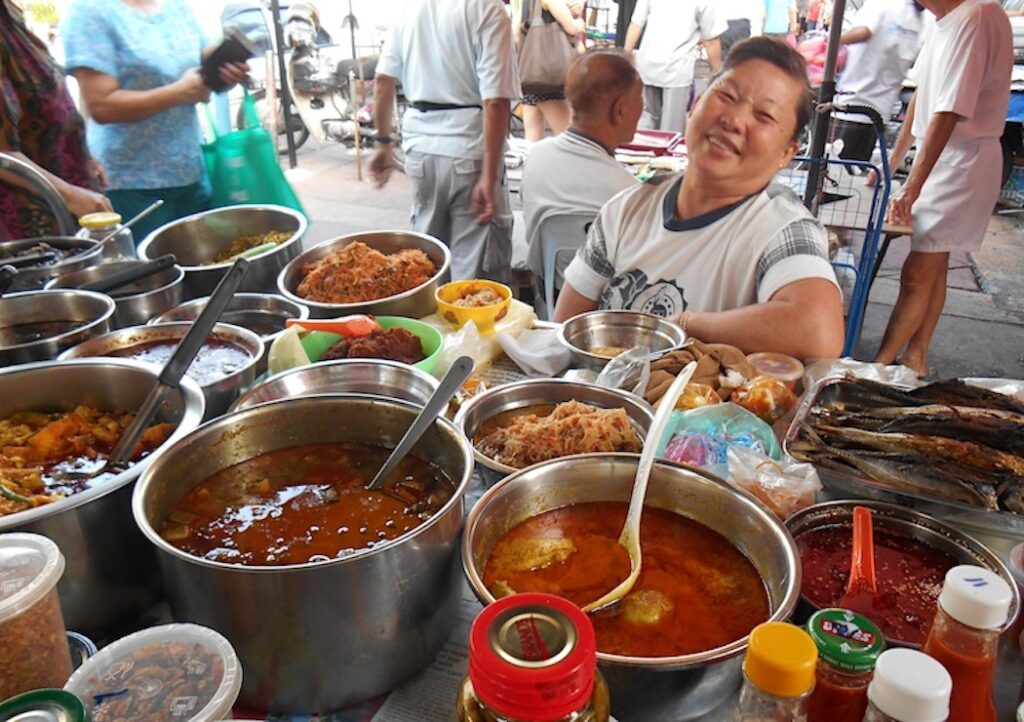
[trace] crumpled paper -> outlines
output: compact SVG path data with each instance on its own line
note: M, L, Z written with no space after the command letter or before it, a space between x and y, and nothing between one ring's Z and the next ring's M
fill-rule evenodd
M507 333L499 333L496 338L505 354L530 377L555 377L568 367L570 362L570 350L559 341L556 329L534 329L522 331L515 337Z

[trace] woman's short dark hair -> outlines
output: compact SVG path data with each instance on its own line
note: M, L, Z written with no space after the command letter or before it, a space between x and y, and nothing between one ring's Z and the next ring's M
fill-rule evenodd
M783 41L765 36L755 36L737 43L730 48L715 79L723 74L747 61L758 60L767 62L778 68L786 75L800 84L802 89L795 109L797 121L793 136L794 141L798 139L802 130L806 127L812 116L814 99L807 80L807 67L804 58L793 48Z

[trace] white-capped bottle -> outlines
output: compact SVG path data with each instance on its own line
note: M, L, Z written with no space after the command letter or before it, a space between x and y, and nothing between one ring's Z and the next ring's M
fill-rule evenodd
M950 675L939 662L920 651L901 648L885 650L877 659L872 680L868 688L868 708L863 722L944 722L948 719L952 680Z

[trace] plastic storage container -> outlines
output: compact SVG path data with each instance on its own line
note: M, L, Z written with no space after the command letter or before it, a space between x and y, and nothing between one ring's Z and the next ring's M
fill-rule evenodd
M757 626L751 633L743 665L744 682L740 692L739 704L734 719L738 722L762 722L769 720L784 722L805 722L807 718L807 703L815 682L815 671L818 654L814 641L803 629L784 622L768 622Z
M920 651L902 648L893 648L882 653L876 663L874 675L868 690L869 703L864 722L944 722L948 717L952 680L945 668L937 661Z
M79 218L80 230L75 236L97 241L101 241L116 231L117 235L107 243L103 253L104 258L117 259L137 259L137 254L131 229L123 226L121 214L111 212L97 212L84 215Z
M45 537L26 533L0 534L0 699L5 699L30 690L63 686L71 673L71 661L64 622L56 587L64 569L65 561L56 544Z
M129 719L135 722L209 722L228 718L241 687L242 670L234 650L225 638L208 628L192 624L170 624L143 630L123 638L105 647L72 675L65 687L85 703L94 719Z
M794 357L785 354L773 352L759 352L747 355L747 359L755 368L758 374L778 379L787 385L791 391L795 391L798 384L803 377L805 369L803 363Z
M42 689L25 693L0 703L0 722L90 722L84 705L75 695L60 689Z

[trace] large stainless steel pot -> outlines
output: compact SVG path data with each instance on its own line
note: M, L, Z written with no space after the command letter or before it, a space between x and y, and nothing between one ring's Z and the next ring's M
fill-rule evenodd
M61 274L78 270L102 263L103 259L102 250L96 241L75 237L53 236L17 240L0 243L0 256L28 254L33 247L44 243L55 249L72 254L57 263L31 268L25 268L20 270L11 287L13 291L41 289L49 279ZM1 257L0 265L4 265Z
M253 383L256 373L256 367L264 352L264 345L260 337L247 329L224 323L217 323L208 339L235 345L244 350L252 361L229 375L200 386L205 399L206 419L210 419L225 413L244 388ZM144 326L135 326L112 331L79 344L62 353L58 358L62 360L102 356L116 356L118 352L144 344L159 341L178 341L191 329L192 323L179 322Z
M53 359L62 351L91 338L109 331L111 318L115 312L115 304L108 296L94 292L76 290L32 291L4 295L0 300L0 329L50 322L68 322L76 324L71 330L37 340L9 345L5 334L0 333L0 366L4 366Z
M152 260L168 253L174 254L185 272L184 295L186 300L210 295L231 266L231 262L213 263L213 258L239 236L277 231L286 231L292 234L290 238L268 251L249 259L250 268L239 290L254 292L274 292L276 275L301 251L301 241L309 224L303 215L289 208L273 205L241 205L201 212L172 222L152 232L137 248L140 260Z
M159 592L159 575L154 554L131 518L132 483L154 459L152 455L107 482L63 500L0 518L0 532L23 531L39 533L55 541L66 558L66 569L58 586L66 627L100 638L133 622L156 600ZM70 361L36 363L0 370L0 419L22 410L71 410L80 403L107 410L138 410L158 375L152 366L124 359L92 359ZM177 422L177 428L162 449L196 429L203 415L204 403L201 391L194 381L185 378L158 412L157 421Z
M113 299L116 308L112 323L113 329L144 324L153 316L161 313L180 303L183 293L184 270L175 265L138 281L114 290L107 294ZM46 289L76 288L107 278L111 275L139 265L140 261L116 261L62 274L46 283Z
M477 596L486 604L495 600L482 581L484 567L497 542L513 526L544 511L580 502L617 501L629 503L639 456L634 454L592 454L544 462L513 474L487 491L469 514L463 541L463 558L466 574ZM655 463L645 504L684 515L722 534L749 559L761 575L769 597L772 622L787 619L797 604L800 585L800 565L793 539L779 520L754 497L703 471L666 461ZM739 686L741 656L747 647L747 636L730 644L698 654L661 658L634 658L598 652L599 666L609 682L614 715L622 722L698 719L718 705Z
M798 512L786 520L786 526L795 538L812 530L825 527L848 526L852 531L854 506L863 506L872 510L873 528L917 540L932 548L948 553L959 563L984 567L1001 576L1014 592L1010 614L1004 629L1010 628L1020 612L1021 602L1018 586L1012 574L996 553L969 535L931 516L894 504L863 500L842 500L819 503ZM803 621L818 608L802 595L795 619ZM902 644L913 648L920 645Z
M372 394L425 405L437 388L438 382L433 376L410 365L382 359L341 359L286 370L268 378L243 394L231 407L231 411L239 411L280 399L346 393Z
M461 406L453 422L472 441L481 426L498 414L532 406L554 404L575 400L600 408L623 408L641 439L645 438L653 419L653 408L641 398L619 389L612 389L587 383L562 379L533 379L503 385L489 389L471 399ZM517 470L513 467L500 463L484 455L474 448L474 455L480 475L486 484L491 485Z
M329 318L358 313L420 318L434 313L437 308L435 294L438 287L448 280L451 262L450 250L437 239L427 235L408 231L375 231L345 236L318 244L291 260L277 278L278 291L287 298L310 307L311 318ZM387 255L406 249L421 249L437 267L437 273L424 284L399 294L364 303L322 303L309 300L298 295L298 287L305 276L307 266L356 241L360 242Z
M417 406L376 397L355 395L284 400L260 406L206 424L155 460L136 488L132 509L139 527L157 549L174 619L199 623L219 631L230 641L243 665L243 687L238 701L249 707L296 713L342 708L389 691L424 668L436 655L456 620L461 586L458 541L463 522L464 496L473 468L469 444L448 420L438 419L417 446L418 453L444 469L458 486L451 500L429 521L387 545L323 563L273 567L242 566L209 561L181 552L157 533L173 504L203 480L224 468L270 451L302 444L347 441L395 446L415 416Z
M648 313L626 310L600 310L580 314L564 322L558 331L559 341L570 350L571 366L600 372L612 358L594 353L590 350L603 347L629 349L643 346L651 349L651 357L655 358L684 346L686 341L686 334L680 326L668 320Z

